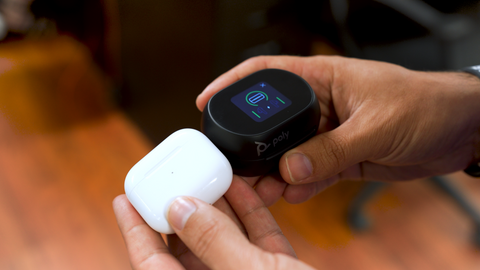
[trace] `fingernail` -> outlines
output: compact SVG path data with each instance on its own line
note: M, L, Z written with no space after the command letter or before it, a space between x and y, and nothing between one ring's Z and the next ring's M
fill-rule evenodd
M173 201L170 207L169 214L169 218L170 224L174 227L179 230L183 230L184 227L189 218L197 209L196 205L188 199L180 197Z
M304 180L309 177L312 173L313 172L313 168L311 163L309 159L304 155L299 153L295 153L290 155L286 157L287 168L292 182L300 182Z

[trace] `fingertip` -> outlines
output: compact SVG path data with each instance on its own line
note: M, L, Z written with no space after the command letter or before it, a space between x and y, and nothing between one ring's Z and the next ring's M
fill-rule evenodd
M314 196L316 195L315 184L316 183L307 183L309 184L300 185L296 186L292 185L287 186L283 194L285 201L291 204L297 204L302 203L308 200Z
M297 204L302 203L310 199L336 183L340 180L339 175L323 180L315 182L299 185L291 185L287 186L283 194L284 200L291 204Z
M224 73L218 77L213 81L197 96L196 103L197 108L201 111L203 111L209 99L216 93L220 91L231 84L239 80L252 73L262 69L267 68L266 62L271 58L263 56L261 57L254 57L246 60L230 70Z
M287 154L285 159L287 167L288 172L292 183L298 183L303 182L311 176L313 172L313 167L312 163L308 157L304 153L300 152L293 151L293 152Z
M167 214L169 223L171 224L174 229L181 231L184 227L191 215L195 213L198 208L196 204L190 198L186 197L178 197L172 202L170 206Z
M290 184L292 183L291 178L290 180L290 175L288 172L288 170L286 162L286 155L288 152L284 154L283 155L280 159L279 164L279 171L280 175L284 181Z
M254 184L257 184L257 182L260 178L260 176L247 177L245 176L237 176L240 177L242 179L252 187L256 185ZM236 177L236 176L237 175L233 176Z
M113 199L112 204L113 209L116 215L121 214L119 213L125 212L125 210L128 206L127 204L129 203L128 199L125 194L120 194Z
M206 107L206 102L203 100L205 99L203 94L203 92L197 96L196 101L196 105L200 112L203 112L205 105Z
M122 194L118 195L114 198L112 202L114 205L120 203L125 199L126 199L126 195L125 194Z
M274 175L269 175L260 180L257 185L255 190L258 195L265 205L267 207L269 207L277 202L282 196L288 184L278 175L272 176Z
M308 156L299 150L295 148L285 153L282 157L279 164L279 170L283 179L287 182L291 184L299 184L308 182L312 176L314 170L313 165Z
M203 112L209 100L215 93L219 91L207 91L207 89L205 89L202 93L197 96L196 101L196 105L200 112Z

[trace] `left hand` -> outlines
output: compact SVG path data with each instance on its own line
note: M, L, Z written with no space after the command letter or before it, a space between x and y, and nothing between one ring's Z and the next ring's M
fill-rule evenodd
M169 221L173 226L177 234L169 236L170 251L160 235L147 225L129 202L125 195L120 195L114 200L113 205L119 226L126 243L133 269L252 269L265 267L279 269L312 269L308 266L297 260L293 249L283 235L275 220L251 186L256 182L257 178L249 178L247 183L238 176L234 176L231 187L227 192L216 204L222 211L197 199L183 197L174 201L169 212ZM195 205L196 210L187 221L180 219L181 207L185 202Z

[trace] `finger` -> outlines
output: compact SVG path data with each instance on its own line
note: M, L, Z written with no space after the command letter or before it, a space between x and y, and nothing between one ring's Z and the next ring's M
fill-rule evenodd
M359 169L360 164L357 164L349 168L348 168L340 173L324 180L320 181L297 185L287 185L283 194L284 199L289 203L293 204L297 204L302 203L310 199L341 180L342 179L357 180L361 179L352 177L359 171L364 171L361 169Z
M279 169L283 179L287 182L294 185L309 183L324 180L339 174L340 179L360 179L361 175L360 166L353 166L372 157L377 149L378 143L374 140L362 135L369 132L366 128L361 129L357 124L353 124L354 120L344 123L332 131L320 134L312 138L306 142L295 148L290 150L282 156L279 165Z
M215 207L232 219L232 220L237 226L244 235L246 235L246 231L242 223L233 209L227 200L223 195L218 201L213 204L214 208Z
M310 199L330 186L331 186L339 181L339 175L320 181L299 185L288 185L285 189L283 196L286 201L291 204L297 204L302 203Z
M179 197L171 205L168 214L168 219L177 234L180 238L200 260L212 269L252 269L260 267L259 262L267 262L271 263L272 258L259 248L251 244L240 231L232 220L220 211L214 207L209 205L204 202L192 197Z
M287 70L300 75L301 69L302 71L301 65L295 65L295 61L302 61L300 57L282 56L262 56L251 58L241 63L232 69L220 76L207 86L203 92L197 97L196 104L200 111L202 111L210 98L216 93L231 84L257 71L268 68L275 68Z
M242 176L238 176L241 178L251 186L252 187L256 185L259 180L260 178L261 180L260 176L248 177Z
M172 254L179 260L186 269L194 269L198 270L203 269L208 269L208 267L199 259L195 255L176 234L167 235L168 245ZM221 197L218 201L212 204L217 208L231 218L244 235L247 236L246 230L234 211L228 202L225 197ZM256 177L241 177L251 186L255 185L255 184L259 178L258 176ZM234 175L234 178L240 176Z
M175 233L167 235L168 246L173 256L175 256L186 269L204 270L208 270L210 268L204 264L185 244Z
M135 269L184 269L182 265L171 255L160 234L151 229L132 206L124 194L116 197L113 202L113 207L120 230L124 238L127 248L132 266Z
M167 235L168 245L172 254L177 258L186 269L194 269L198 270L203 269L209 269L185 244L176 234L170 234L172 235ZM221 197L217 202L212 205L230 217L245 236L247 235L245 228L228 202L225 197ZM250 182L255 181L255 178L251 177Z
M233 178L231 188L225 195L230 204L235 211L246 228L250 241L264 250L276 253L284 253L296 257L295 252L288 241L283 234L281 230L268 209L252 187L240 179Z
M287 186L287 184L281 177L278 173L272 175L268 175L259 180L255 188L256 192L267 208L269 207L277 202L282 196Z

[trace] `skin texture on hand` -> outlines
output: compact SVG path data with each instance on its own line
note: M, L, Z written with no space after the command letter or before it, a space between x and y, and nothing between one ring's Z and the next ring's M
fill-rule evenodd
M272 204L282 196L291 203L303 202L337 181L347 179L381 180L385 181L404 180L452 172L462 169L480 156L480 80L472 76L459 73L435 73L411 71L392 64L336 57L257 57L243 63L221 76L209 85L197 99L197 105L201 111L211 96L232 83L256 71L267 68L277 68L290 71L302 77L311 85L317 96L322 112L319 133L308 141L284 154L280 161L278 174L242 179L236 175L228 192L213 207L195 198L179 198L172 203L167 218L177 234L168 236L169 247L166 246L161 236L150 228L137 213L124 195L117 196L113 204L118 223L125 240L133 269L312 269L307 265L297 260L294 252L266 207Z
M322 112L319 133L308 141L284 154L279 163L280 175L269 175L262 178L257 184L256 190L268 207L282 196L290 203L299 203L307 200L339 180L347 179L389 181L406 180L448 173L466 168L473 161L475 154L475 144L480 139L480 80L467 74L452 72L421 72L409 70L396 65L381 62L325 56L303 57L276 56L251 58L216 79L197 97L197 107L202 110L212 95L238 80L256 71L267 68L284 69L299 75L309 83L317 96Z
M257 178L251 178L246 181L235 175L232 184L224 197L214 207L194 198L188 197L177 198L170 207L168 218L176 233L169 238L169 248L164 242L160 234L154 231L143 220L129 202L125 195L118 196L113 203L114 211L128 250L133 269L276 269L314 269L296 259L296 255L267 208L251 186Z

